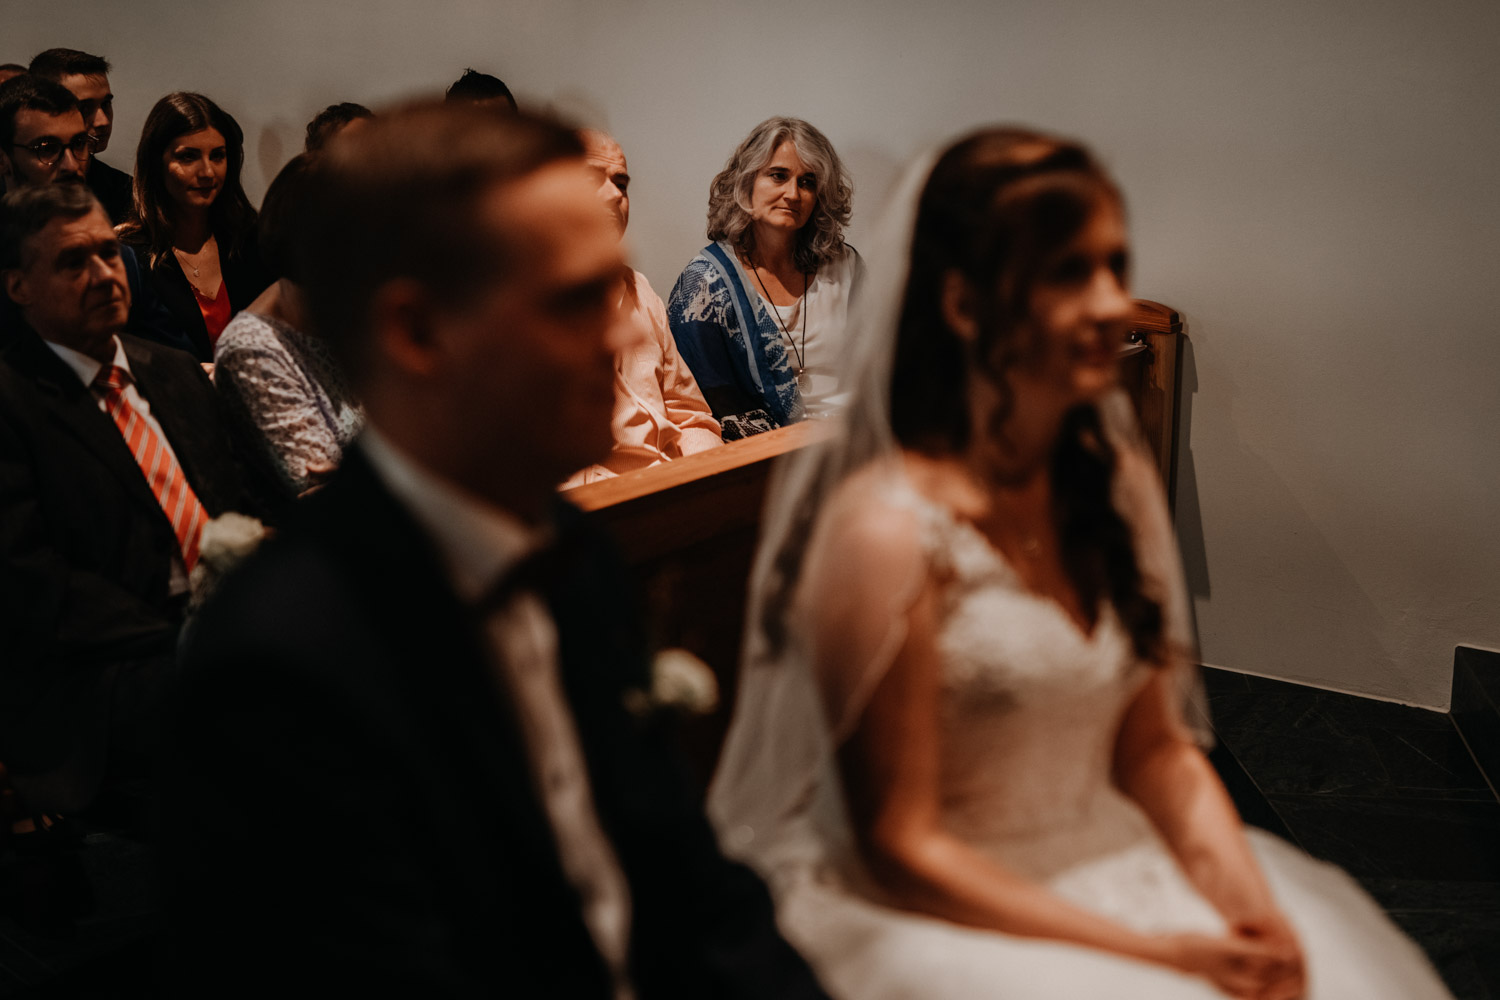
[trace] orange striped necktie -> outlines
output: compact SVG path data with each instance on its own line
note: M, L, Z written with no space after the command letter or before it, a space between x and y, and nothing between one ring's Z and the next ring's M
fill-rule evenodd
M198 559L200 534L208 516L192 489L167 443L133 408L124 394L124 388L132 381L130 373L119 366L111 364L102 369L94 381L94 385L172 526L178 540L185 568L190 572Z

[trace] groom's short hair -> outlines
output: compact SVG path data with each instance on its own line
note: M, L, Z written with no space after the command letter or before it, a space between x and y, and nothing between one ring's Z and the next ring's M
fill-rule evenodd
M496 244L493 234L475 222L479 201L497 185L517 181L558 160L583 157L583 147L572 130L550 119L524 113L503 117L463 104L420 103L381 114L356 133L341 138L320 155L308 204L315 206L299 261L313 325L328 339L353 378L360 378L370 354L369 329L371 299L384 284L399 278L415 279L449 301L459 302L503 276L517 248Z

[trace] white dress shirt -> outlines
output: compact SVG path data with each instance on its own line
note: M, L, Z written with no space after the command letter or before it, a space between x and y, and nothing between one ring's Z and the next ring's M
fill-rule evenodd
M535 784L555 837L565 875L583 899L583 920L612 974L617 1000L633 997L628 968L631 905L628 884L597 816L576 726L560 685L557 630L541 598L523 589L484 619L499 682L505 685L514 703ZM458 597L474 606L483 600L508 569L546 542L545 533L532 530L510 515L430 473L396 448L369 424L361 440L365 454L381 480L436 543Z

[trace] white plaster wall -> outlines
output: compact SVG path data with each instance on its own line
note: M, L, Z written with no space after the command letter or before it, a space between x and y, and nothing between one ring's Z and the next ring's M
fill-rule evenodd
M1500 8L1490 0L1230 3L1176 0L1121 4L1050 0L829 3L534 0L275 0L190 6L168 0L27 3L9 0L0 61L22 61L52 44L102 52L114 62L119 118L108 161L124 168L150 102L171 89L202 89L239 117L248 137L247 187L254 198L300 144L304 121L330 101L380 102L446 85L468 64L503 76L527 105L554 107L619 135L635 175L631 232L639 265L663 294L702 241L707 182L751 124L773 113L800 114L824 129L851 165L858 190L852 240L859 245L901 163L925 146L983 121L1023 121L1084 137L1113 164L1132 206L1139 294L1173 303L1189 320L1177 512L1207 663L1430 706L1445 706L1455 643L1500 647L1500 370L1494 288L1500 283L1500 202L1491 189L1500 157Z

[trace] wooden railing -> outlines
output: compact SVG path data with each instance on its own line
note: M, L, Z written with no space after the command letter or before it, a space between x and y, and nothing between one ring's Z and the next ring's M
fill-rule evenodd
M654 558L738 531L756 531L771 461L822 437L828 425L809 421L774 430L660 465L577 487L566 492L567 499L613 531L628 561Z
M1183 326L1180 315L1168 306L1149 300L1135 300L1131 318L1129 337L1121 373L1122 384L1134 402L1144 436L1153 449L1170 500L1174 494L1177 405L1180 375L1179 371Z

